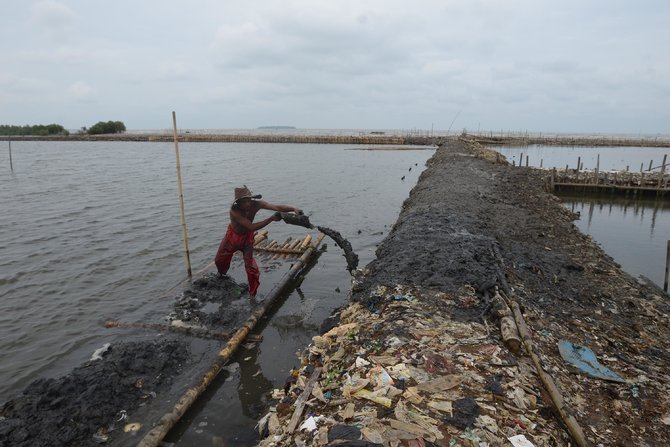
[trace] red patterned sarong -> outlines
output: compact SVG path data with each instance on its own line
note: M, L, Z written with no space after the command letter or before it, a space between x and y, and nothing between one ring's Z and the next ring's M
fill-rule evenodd
M255 233L253 231L242 234L238 234L233 230L231 225L229 225L225 236L220 245L215 258L215 263L219 273L226 274L230 266L231 261L234 254L238 250L242 252L246 271L248 279L250 296L255 297L258 288L260 284L260 273L257 265L253 257L253 245Z

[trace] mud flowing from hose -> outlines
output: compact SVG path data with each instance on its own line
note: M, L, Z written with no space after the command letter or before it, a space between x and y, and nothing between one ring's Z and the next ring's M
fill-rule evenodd
M317 229L334 240L339 247L344 251L344 255L347 262L347 270L352 271L356 269L358 265L359 259L357 254L353 252L352 247L349 241L343 238L341 234L338 232L329 228L325 227L318 226Z

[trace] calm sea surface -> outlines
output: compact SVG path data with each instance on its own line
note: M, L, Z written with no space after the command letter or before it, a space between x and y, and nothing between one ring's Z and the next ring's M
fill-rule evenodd
M178 291L164 294L185 276L173 145L160 143L88 142L12 142L14 173L10 172L8 160L0 168L0 398L0 403L18 394L32 379L64 375L105 343L119 339L124 331L110 331L101 325L107 320L160 322L170 310ZM341 232L361 257L361 267L373 259L376 246L388 232L433 150L391 151L357 151L342 145L240 144L180 144L185 204L192 264L195 271L211 261L225 230L234 186L245 184L269 201L302 207L315 225L326 225ZM187 418L173 437L181 445L210 445L215 437L241 445L255 442L253 428L265 394L273 387L282 387L287 373L297 360L294 353L306 345L320 322L346 300L350 279L342 253L330 241L329 248L309 274L299 292L294 292L275 316L298 314L305 318L302 326L289 328L268 324L263 333L265 340L256 349L242 353L239 371L223 374L214 391ZM308 230L278 222L267 227L273 239L304 236ZM278 264L262 274L260 293L267 293L290 265ZM237 279L247 282L239 260L232 270Z
M565 206L574 211L579 211L580 219L574 222L584 233L589 234L629 273L635 276L644 275L659 286L663 287L667 242L670 238L670 202L661 200L633 200L612 196L588 196L562 195ZM525 147L495 147L510 160L519 165L519 160L523 157L522 163L525 167L527 156L529 166L538 167L565 169L566 164L572 169L576 168L578 159L585 169L594 170L600 155L600 170L624 170L628 167L632 171L640 172L641 164L646 171L651 163L653 167L661 166L664 155L670 154L669 148L609 147L569 147L532 145Z

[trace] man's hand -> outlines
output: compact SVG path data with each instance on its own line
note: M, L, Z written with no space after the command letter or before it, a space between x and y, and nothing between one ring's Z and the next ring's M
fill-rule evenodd
M280 212L275 212L271 217L273 221L278 221L282 220Z
M302 215L303 213L302 209L298 208L293 207L293 212L299 215Z

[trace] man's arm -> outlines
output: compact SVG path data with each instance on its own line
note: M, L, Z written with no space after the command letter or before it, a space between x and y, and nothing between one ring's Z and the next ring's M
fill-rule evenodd
M263 209L280 212L294 212L300 214L302 213L302 210L299 208L287 205L278 204L274 204L264 201L258 201L259 205L261 209Z
M281 220L281 218L278 214L274 214L267 218L258 222L253 223L241 213L237 210L231 209L230 214L231 219L237 224L241 226L249 232L253 232L263 228L268 225L272 222Z

